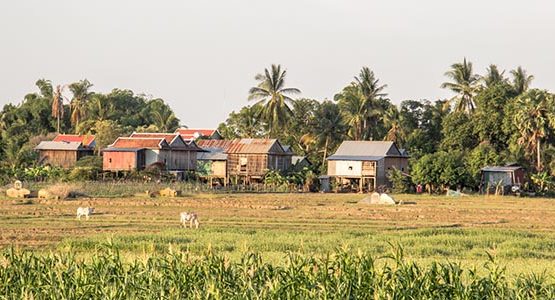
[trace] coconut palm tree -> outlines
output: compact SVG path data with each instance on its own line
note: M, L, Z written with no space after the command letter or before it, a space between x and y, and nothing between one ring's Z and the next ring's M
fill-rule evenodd
M479 76L473 73L472 63L467 61L465 57L462 63L456 63L451 65L451 69L444 74L453 81L451 82L444 82L441 86L441 88L446 88L458 94L450 100L455 103L455 111L460 111L471 112L474 110L475 106L473 99L478 89L478 84Z
M396 106L392 106L385 112L383 120L385 124L389 129L384 139L387 141L391 141L395 142L400 148L405 140L406 134L401 124L402 124L402 116Z
M343 89L341 93L336 95L335 98L338 102L338 105L342 116L345 121L345 124L349 126L348 137L354 140L362 140L364 136L366 122L368 119L368 108L366 98L363 94L362 89L354 83Z
M382 85L379 84L379 79L377 79L373 71L367 67L363 67L360 72L359 76L355 76L355 82L359 87L365 99L364 108L365 106L365 118L363 122L363 134L360 139L367 139L371 137L368 128L370 126L376 127L381 115L385 112L381 104L380 103L383 98L387 97L387 93L382 92L387 86L386 84Z
M65 86L59 85L57 85L55 90L52 96L52 117L56 118L57 120L57 133L60 133L60 120L63 119L64 114L64 110L63 103L64 98L62 93Z
M524 147L529 157L533 157L535 152L536 167L537 171L541 171L543 167L541 160L541 142L546 136L549 129L555 128L555 113L553 110L555 103L554 96L548 92L534 89L527 92L516 99L516 108L513 120L520 135L518 140L518 144Z
M68 86L73 95L73 97L70 103L71 107L71 122L77 130L79 123L86 115L87 102L93 93L88 91L93 85L86 79L73 83Z
M486 88L487 87L492 87L500 83L506 82L507 79L504 76L505 71L504 70L500 72L498 68L495 64L491 64L487 69L486 71L486 75L482 76L481 78Z
M260 115L260 118L268 124L269 128L269 134L274 135L280 126L284 125L287 119L291 114L291 110L288 104L294 100L289 96L298 94L302 91L296 88L289 88L285 87L286 70L282 70L281 65L272 65L270 69L265 69L263 74L256 75L255 78L259 83L256 87L252 87L249 91L249 100L255 100L262 108Z
M332 142L336 142L342 140L346 128L337 105L330 101L324 101L320 105L315 114L315 123L312 129L314 130L314 135L318 140L320 144L323 144L323 164L324 164Z
M532 75L528 75L526 70L524 70L520 65L517 69L509 71L513 77L512 84L513 88L517 95L520 95L526 92L534 78L534 76Z

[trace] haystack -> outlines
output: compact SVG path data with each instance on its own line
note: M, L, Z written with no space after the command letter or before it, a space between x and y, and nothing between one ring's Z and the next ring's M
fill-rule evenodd
M30 196L31 192L30 190L23 188L22 183L22 182L18 180L14 182L14 187L7 190L6 191L6 196L14 198L25 198Z
M181 191L172 189L168 187L168 188L163 189L159 192L161 197L176 197L181 196Z

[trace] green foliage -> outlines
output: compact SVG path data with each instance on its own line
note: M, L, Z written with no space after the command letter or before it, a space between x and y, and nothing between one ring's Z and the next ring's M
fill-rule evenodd
M407 193L411 191L412 183L410 177L409 177L400 170L394 168L388 172L387 176L389 180L392 184L392 191L395 193Z
M501 164L501 158L496 150L490 145L486 143L482 143L475 148L467 154L465 158L466 162L467 169L469 173L470 177L470 182L474 188L478 187L481 178L480 177L481 173L480 169L487 166L493 166Z
M445 151L456 150L463 150L461 151L472 149L478 145L479 141L474 131L474 127L468 114L464 112L453 112L443 119L442 128L442 134L443 138L441 142L441 149Z
M412 180L414 184L422 184L427 186L429 192L442 192L445 188L452 187L459 187L466 186L469 182L469 174L464 164L463 153L459 151L455 150L450 152L440 151L432 154L428 154L417 160L412 166Z
M523 275L512 281L506 277L504 268L499 265L489 253L490 261L484 265L484 272L463 268L460 264L449 262L434 262L426 266L404 259L402 248L397 248L384 258L376 259L365 253L356 254L341 250L322 257L307 257L289 253L283 266L274 265L264 262L259 254L246 251L238 262L230 262L227 257L208 251L200 257L194 257L187 253L170 249L170 253L127 262L109 242L101 246L100 251L83 261L70 254L52 254L40 256L27 252L8 250L0 257L5 264L0 265L0 281L11 283L0 285L0 293L7 298L20 299L65 298L70 299L153 299L157 298L180 299L196 298L201 299L334 299L338 297L349 299L519 299L535 298L548 299L555 297L555 285L543 275Z

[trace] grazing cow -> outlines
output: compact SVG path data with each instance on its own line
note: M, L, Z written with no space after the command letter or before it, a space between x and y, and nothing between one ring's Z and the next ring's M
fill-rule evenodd
M185 212L181 212L180 215L180 221L185 228L187 227L187 222L189 223L189 227L192 228L194 223L196 229L198 229L200 223L199 222L197 214L193 212L189 213Z
M87 221L89 219L90 215L92 215L94 211L94 208L90 207L79 207L77 210L77 219L81 220L81 216L85 216Z

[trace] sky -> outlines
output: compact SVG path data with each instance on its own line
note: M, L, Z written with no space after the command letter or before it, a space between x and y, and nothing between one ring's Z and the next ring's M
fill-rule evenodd
M38 90L34 84L40 78L50 79L54 85L71 83L86 78L94 84L93 91L108 92L114 88L129 89L137 93L164 99L173 109L183 125L191 127L216 127L230 112L248 104L248 89L256 84L254 76L274 64L280 64L287 69L286 86L302 89L300 97L321 100L330 99L353 79L364 65L370 67L383 84L388 84L386 91L392 101L450 98L453 94L440 88L450 64L461 61L464 57L473 62L476 73L484 73L487 66L493 63L508 72L520 65L536 77L531 86L555 91L555 2L548 0L476 0L456 1L434 0L406 1L342 0L214 0L210 1L164 0L157 1L145 0L20 0L0 2L0 104L20 103L24 95Z

